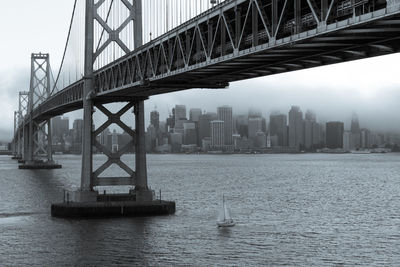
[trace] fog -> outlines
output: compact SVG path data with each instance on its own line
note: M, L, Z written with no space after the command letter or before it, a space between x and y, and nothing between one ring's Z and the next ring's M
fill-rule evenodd
M149 122L149 112L156 108L160 113L160 120L165 120L172 108L177 104L182 104L186 105L188 113L190 108L200 108L206 111L215 112L217 107L223 105L229 105L233 107L234 114L247 114L250 107L262 111L263 116L268 118L271 111L277 110L287 115L291 105L299 105L304 114L307 109L311 109L316 112L318 121L322 122L336 120L345 122L345 127L349 127L350 120L353 112L357 112L362 127L380 131L400 132L399 116L400 112L400 81L398 74L398 68L393 67L400 61L400 54L386 56L316 68L232 83L228 89L196 89L155 96L146 101L146 121ZM13 132L13 112L18 108L18 92L29 88L29 68L0 72L1 95L3 112L0 113L0 118L2 122L0 126L0 140L10 140ZM82 111L66 114L70 119L71 128L74 119L82 117ZM128 113L123 119L131 126L134 120L133 115ZM95 124L99 125L102 121L101 116L96 115ZM114 104L110 109L115 111L122 104Z

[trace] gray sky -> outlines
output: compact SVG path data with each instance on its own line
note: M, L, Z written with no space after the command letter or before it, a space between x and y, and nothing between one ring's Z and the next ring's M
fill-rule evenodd
M400 54L386 56L323 67L232 83L229 89L219 90L193 90L152 97L146 104L146 116L156 106L163 120L175 104L186 104L188 109L197 107L210 111L215 111L217 106L226 104L234 107L234 113L246 113L249 107L259 108L266 117L272 109L287 113L291 105L299 105L304 112L307 108L315 110L320 120L341 120L348 123L353 111L358 113L362 127L368 127L400 132L399 115L400 85L399 70ZM0 10L0 32L2 39L0 46L0 90L1 102L4 112L0 112L0 140L10 140L13 129L13 113L18 104L18 91L29 90L30 53L35 52L50 53L53 72L57 71L63 50L73 4L73 0L23 0L21 1L4 1ZM72 119L80 116L80 112L66 115Z

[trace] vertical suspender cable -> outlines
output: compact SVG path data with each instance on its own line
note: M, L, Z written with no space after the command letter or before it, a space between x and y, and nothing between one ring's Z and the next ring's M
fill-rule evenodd
M56 80L51 92L51 95L55 89L63 66L67 49L71 33L71 31L74 19L75 12L76 8L77 0L75 0L74 3L73 10L70 22L70 24L67 37L66 43L64 49L62 60L60 64L59 72L58 72Z

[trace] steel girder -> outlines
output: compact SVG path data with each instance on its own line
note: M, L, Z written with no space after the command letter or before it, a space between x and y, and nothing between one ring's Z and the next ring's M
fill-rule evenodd
M343 1L335 0L297 0L293 1L283 0L228 0L137 49L94 73L95 93L91 96L94 101L112 102L121 101L126 97L144 97L152 95L193 88L217 88L226 87L229 82L354 60L392 53L399 51L400 15L400 6L394 4L388 7L377 4L369 7L368 12L362 4L362 0L356 0L350 10L343 11ZM38 119L72 110L81 108L82 81L78 81L50 98L34 112L34 118Z
M106 107L101 104L96 104L97 109L107 116L107 120L98 128L92 131L92 139L95 147L107 157L107 161L94 171L92 175L93 177L93 182L92 186L101 186L124 185L129 185L133 186L136 185L136 172L121 160L122 156L134 147L135 131L133 130L120 120L121 116L130 110L134 106L134 102L130 102L115 113L110 112ZM115 151L111 151L105 146L100 143L96 138L113 123L117 124L120 127L131 137L131 141L127 143L124 147ZM117 165L129 175L125 177L100 177L103 172L113 164Z

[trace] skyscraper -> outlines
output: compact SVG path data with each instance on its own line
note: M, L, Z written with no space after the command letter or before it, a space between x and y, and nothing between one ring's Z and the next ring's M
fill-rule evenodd
M361 129L361 134L360 136L361 146L359 147L364 148L370 148L371 144L371 132L367 129Z
M189 115L189 120L193 122L198 122L199 120L200 115L202 115L202 110L198 108L192 108L191 110L190 108Z
M225 136L224 131L224 121L220 120L213 120L215 121L211 121L211 144L212 148L217 149L223 149L225 143L224 136Z
M359 124L358 117L356 113L353 113L351 124L351 136L352 142L351 142L353 146L352 148L356 148L357 149L361 147L361 132Z
M210 124L211 120L212 120L210 115L208 114L203 114L199 116L198 127L198 134L199 144L201 144L202 140L206 137L211 137L211 131Z
M291 110L289 112L289 146L292 147L296 147L300 150L300 147L304 145L304 128L303 115L299 107L297 106L292 106Z
M75 119L73 123L73 139L74 143L82 143L83 129L83 120L81 119Z
M315 112L311 111L312 110L307 110L305 115L304 126L304 145L306 149L311 149L313 145L313 125L316 124L316 117Z
M196 128L196 124L192 122L186 122L182 125L184 126L184 130L183 143L186 145L190 145L197 144L197 137Z
M327 147L332 149L339 148L343 148L343 143L344 123L342 122L327 122L326 125L326 143Z
M176 105L174 111L174 116L175 120L174 127L175 132L179 132L183 133L183 123L187 120L186 113L186 106L184 105Z
M281 146L287 146L287 116L283 114L276 113L272 113L270 116L270 136L277 136L278 140L278 145Z
M257 132L261 132L262 130L262 118L260 117L249 117L248 122L248 138L254 139L256 136Z
M233 143L233 137L232 139L233 131L233 120L232 107L227 106L217 107L218 120L224 121L224 144L227 145L232 145Z
M51 121L52 136L56 137L60 139L64 136L62 135L67 135L69 130L69 119L66 117L62 118L61 116L59 116L52 118Z
M156 130L157 133L159 129L159 122L160 124L159 117L159 112L155 110L150 112L150 122L154 127Z

